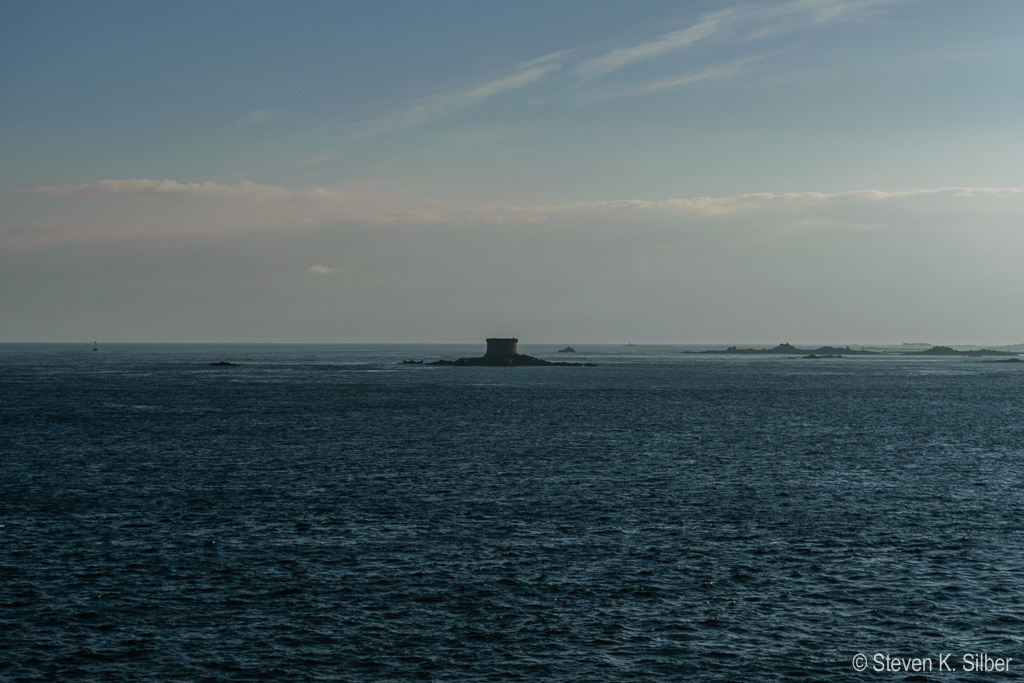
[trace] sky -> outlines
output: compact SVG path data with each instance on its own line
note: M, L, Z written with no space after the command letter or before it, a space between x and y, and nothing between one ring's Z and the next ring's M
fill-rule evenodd
M695 1L524 0L508 3L450 0L139 2L0 1L0 342L469 342L514 334L524 343L655 343L1024 344L1024 4L1016 0L867 0Z

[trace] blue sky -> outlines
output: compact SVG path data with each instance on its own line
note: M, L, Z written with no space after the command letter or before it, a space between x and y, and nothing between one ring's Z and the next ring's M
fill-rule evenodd
M0 3L0 341L471 341L514 332L525 340L556 342L714 343L798 341L830 343L1024 343L1021 281L1024 133L1024 5L1014 1L870 0L792 0L780 2L436 2Z

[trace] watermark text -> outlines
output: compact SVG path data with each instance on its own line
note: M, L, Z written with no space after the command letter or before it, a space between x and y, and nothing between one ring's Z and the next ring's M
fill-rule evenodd
M907 656L884 653L874 653L870 655L858 653L853 656L851 663L855 671L887 672L930 673L955 672L1009 672L1014 659L1010 657L996 656L986 653L940 653L928 656Z

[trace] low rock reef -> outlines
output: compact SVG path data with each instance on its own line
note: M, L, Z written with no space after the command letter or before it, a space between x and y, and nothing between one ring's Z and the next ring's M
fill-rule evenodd
M510 356L498 356L490 357L486 355L481 357L471 358L462 358L455 360L448 360L442 359L430 362L411 360L405 360L400 364L413 365L454 366L497 367L559 366L596 367L595 363L561 362L549 361L524 354L515 354Z
M684 351L684 353L723 354L762 354L785 355L803 355L807 357L820 358L839 357L845 355L877 355L877 352L861 349L852 349L848 346L844 348L829 346L824 346L814 349L804 349L793 346L788 343L782 343L775 347L767 349L741 348L731 346L724 350L690 351Z
M915 352L907 352L906 355L943 356L965 356L969 357L990 356L1006 356L1010 357L1019 355L1015 352L1004 351L991 349L969 350L958 350L945 346L935 346L926 350Z
M824 346L814 349L805 349L796 347L788 343L784 343L772 348L740 348L733 346L723 349L700 351L683 351L688 354L754 354L777 355L801 355L805 358L834 358L852 355L880 355L884 353L892 355L923 356L957 356L966 357L999 356L1013 357L1020 355L1016 352L989 349L967 350L959 350L944 346L936 346L920 351L875 351L859 348Z

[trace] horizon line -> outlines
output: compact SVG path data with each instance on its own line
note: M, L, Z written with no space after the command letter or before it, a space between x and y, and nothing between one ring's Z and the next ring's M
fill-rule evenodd
M843 342L641 342L601 342L531 341L525 342L519 337L519 343L528 346L541 346L570 344L609 347L670 347L685 346L760 347L773 348L785 343L796 347L810 346L843 348L847 346L860 348L917 346L938 347L975 347L979 348L1024 347L1024 342L1004 343L904 342L883 342L865 343ZM0 340L0 345L91 345L98 344L125 345L254 345L292 345L319 346L428 345L457 345L484 344L485 340L459 341L212 341L196 340L188 341L120 340L66 341L34 340L26 341Z

